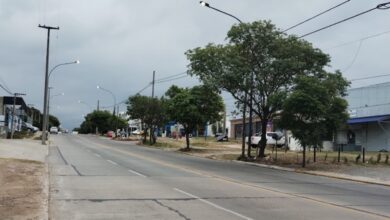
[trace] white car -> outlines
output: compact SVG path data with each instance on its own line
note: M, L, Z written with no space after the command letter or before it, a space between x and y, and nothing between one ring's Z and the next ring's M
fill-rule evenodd
M281 132L268 132L266 133L267 145L276 145L279 147L280 147L284 146L285 142L285 138ZM255 135L251 137L251 146L255 148L258 147L261 139L261 133L256 133ZM248 137L246 137L245 140L246 143L248 143ZM279 140L275 140L274 137L278 139Z
M50 134L58 134L59 131L57 127L51 127L50 130Z

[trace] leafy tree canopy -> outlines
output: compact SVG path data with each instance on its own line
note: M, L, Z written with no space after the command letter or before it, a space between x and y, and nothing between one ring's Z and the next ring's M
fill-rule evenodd
M208 123L214 123L222 118L221 112L225 111L224 110L224 106L222 98L218 93L218 92L207 86L203 85L199 86L196 86L192 88L178 88L174 86L169 89L166 95L173 98L167 99L168 112L170 119L175 121L183 125L186 135L187 149L189 149L189 134L195 129ZM175 91L175 94L172 96L170 91Z
M266 131L267 123L274 118L276 113L282 109L283 103L288 93L295 83L295 79L300 76L311 76L316 77L326 73L324 69L330 62L330 58L320 50L315 48L305 40L299 39L295 36L287 35L283 33L268 21L258 21L251 23L245 23L233 26L227 34L228 43L224 45L209 44L202 48L197 48L187 51L186 54L190 62L189 67L189 73L198 76L204 84L212 86L218 89L228 91L239 103L252 104L253 110L262 121L261 137L259 156L264 156L264 151L266 144ZM249 98L245 99L245 94L249 94Z

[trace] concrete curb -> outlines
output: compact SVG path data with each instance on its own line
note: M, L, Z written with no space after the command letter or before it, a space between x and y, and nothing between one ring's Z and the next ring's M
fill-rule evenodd
M215 159L204 157L198 155L194 155L190 153L184 152L179 152L183 154L184 154L201 158L216 160L242 164L253 166L278 170L289 172L293 172L298 173L310 175L326 177L331 178L344 180L358 182L362 183L378 185L383 186L390 187L390 183L389 183L382 181L374 180L370 178L364 177L351 176L349 175L346 176L342 174L332 173L313 171L309 171L299 170L291 168L280 167L280 166L262 164L250 162L241 161L235 160L227 160Z
M45 203L45 214L44 219L50 220L49 219L50 214L49 216L50 196L50 180L49 155L49 146L51 145L46 145L47 149L45 160L45 173L46 177L45 186L46 195L47 197Z
M324 172L312 171L296 170L298 169L279 167L281 166L269 165L261 164L250 162L241 161L231 160L232 162L237 163L244 164L266 168L285 171L289 172L293 172L305 174L325 177L338 179L351 181L363 183L379 185L383 186L390 187L390 183L389 183L382 181L374 180L370 178L357 176L352 176L348 175L346 176L342 174Z

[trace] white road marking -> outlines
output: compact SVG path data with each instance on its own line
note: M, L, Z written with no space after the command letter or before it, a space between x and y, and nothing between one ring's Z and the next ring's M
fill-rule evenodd
M115 162L110 160L107 160L108 162L114 165L119 165Z
M133 170L128 170L129 172L137 175L145 178L148 177L144 175Z
M202 199L199 197L176 188L174 188L174 190L188 196L196 199L207 204L216 208L227 212L239 217L243 219L249 220L253 220L253 219L236 212L225 208L218 205L209 201Z
M101 155L95 153L94 155L100 158L101 158Z

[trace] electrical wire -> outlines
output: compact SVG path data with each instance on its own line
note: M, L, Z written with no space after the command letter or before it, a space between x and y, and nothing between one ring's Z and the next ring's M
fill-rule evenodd
M313 31L305 34L299 37L299 38L303 38L305 37L321 31L329 28L334 26L352 19L368 13L378 9L383 10L389 9L390 7L390 2L386 2L386 3L379 4L375 7L359 13L331 24Z
M176 77L182 75L187 74L187 71L183 72L178 74L176 74L169 76L165 77L155 80L155 82L163 81L168 79Z
M284 33L301 25L318 17L322 15L339 7L351 1L352 0L347 0L343 2L324 11L309 18L301 22L286 29L282 31Z
M156 84L168 82L173 81L184 78L188 77L188 75L184 75L186 76L182 76L170 79L157 81L155 82Z
M178 74L175 74L165 77L155 80L155 84L158 84L172 81L188 77L188 75L182 76L181 75L187 74L187 70L186 72L182 72ZM152 82L149 82L147 85L137 92L134 94L139 94L146 90L147 89L151 86L152 86ZM127 102L127 99L126 99L122 101L118 103L116 104L118 105L123 104ZM107 108L111 108L115 106L116 105L110 105L112 106L108 106L100 107L104 109Z
M368 77L358 78L352 79L348 81L356 81L370 79L378 78L383 77L390 76L390 74L383 74L381 75L377 75Z
M373 38L378 37L383 35L388 34L390 33L390 30L389 30L379 33L371 35L361 38L360 39L347 42L345 42L341 44L325 49L326 50L334 49L337 48L341 47L354 43L367 40Z
M1 88L10 95L13 95L13 93L11 92L1 84L0 83L0 88Z
M7 92L11 91L11 88L10 90L6 83L3 79L4 78L0 77L0 84L2 84L3 88L4 86L6 90L9 90Z
M353 65L357 59L358 56L361 50L361 49L363 42L364 41L360 41L357 51L356 51L354 56L351 62L342 72L347 72Z

